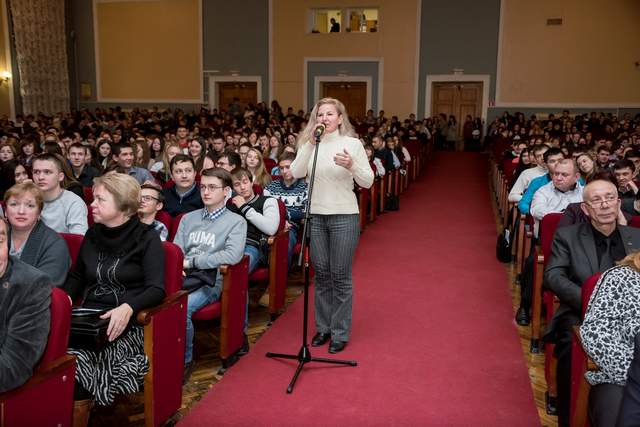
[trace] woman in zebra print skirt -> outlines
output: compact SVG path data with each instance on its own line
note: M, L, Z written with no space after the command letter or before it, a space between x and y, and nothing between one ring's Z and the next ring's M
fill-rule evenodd
M100 350L72 349L68 351L77 357L74 426L86 425L93 402L102 405L110 405L118 394L137 392L150 366L143 346L143 328L135 324L136 315L140 310L159 304L164 296L164 255L161 242L156 232L138 220L137 213L140 197L140 187L134 178L124 174L111 174L94 179L94 200L91 207L95 225L89 229L83 240L76 264L63 287L73 301L84 296L83 306L108 310L101 317L110 321L107 330L108 344Z

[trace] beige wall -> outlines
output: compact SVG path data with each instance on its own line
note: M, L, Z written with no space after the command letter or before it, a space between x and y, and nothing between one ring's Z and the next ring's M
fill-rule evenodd
M640 68L633 64L640 59L638 47L640 39L640 0L564 0L560 2L556 0L502 0L501 60L499 65L500 90L497 101L513 103L583 103L590 104L613 103L621 105L640 103ZM563 18L563 26L546 26L546 18Z
M396 0L380 0L375 3L379 6L379 33L355 34L357 33L308 34L308 11L312 8L322 8L371 7L371 2L360 0L311 1L307 0L273 0L273 98L278 100L283 107L303 105L303 93L307 90L303 86L303 66L305 57L346 57L384 58L382 81L383 109L403 117L408 116L413 110L415 87L416 36L417 26L417 4L415 0L403 2L401 7ZM308 100L310 109L313 100Z
M114 100L123 101L168 100L172 102L200 101L202 97L202 48L200 0L115 1L97 1L95 7L97 80L99 99L105 101Z
M8 51L7 53L7 33L5 11L5 0L1 0L0 3L0 72L5 71L11 71L10 56ZM12 90L11 84L7 83L2 83L0 86L0 116L5 115L10 116L11 112L10 101L10 90Z

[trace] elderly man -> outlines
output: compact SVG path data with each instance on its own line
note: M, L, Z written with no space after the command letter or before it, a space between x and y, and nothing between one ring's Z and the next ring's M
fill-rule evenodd
M51 299L51 283L43 273L15 258L9 257L8 240L8 227L4 220L0 219L0 287L0 355L0 393L19 387L29 379L46 346L50 324L49 308Z
M544 284L553 291L560 301L560 307L555 313L546 331L545 340L556 343L554 354L558 361L557 368L558 400L557 405L559 426L568 425L569 418L571 357L572 327L580 322L581 296L581 287L585 280L594 274L606 270L628 254L640 249L640 230L620 225L617 221L621 204L616 186L608 180L594 180L585 186L581 208L590 219L590 223L581 223L557 229L552 244L552 252L544 274Z

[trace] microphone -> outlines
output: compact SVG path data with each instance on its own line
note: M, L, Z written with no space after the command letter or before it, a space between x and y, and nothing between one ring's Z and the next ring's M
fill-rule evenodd
M316 141L319 142L320 139L325 130L326 129L324 124L320 124L314 131L313 135Z

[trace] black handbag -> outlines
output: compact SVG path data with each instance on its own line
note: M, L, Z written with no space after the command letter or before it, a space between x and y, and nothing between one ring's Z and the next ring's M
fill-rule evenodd
M204 286L214 287L216 282L217 274L217 269L190 269L185 272L186 275L183 280L183 284L182 289L190 293L194 292Z
M69 347L74 349L95 350L99 350L106 346L108 342L107 331L110 319L101 319L100 316L109 310L103 309L95 309L78 307L72 310L69 340Z
M496 246L496 256L499 261L505 263L510 263L512 259L511 248L511 234L509 228L505 227L502 233L499 234L497 239Z

